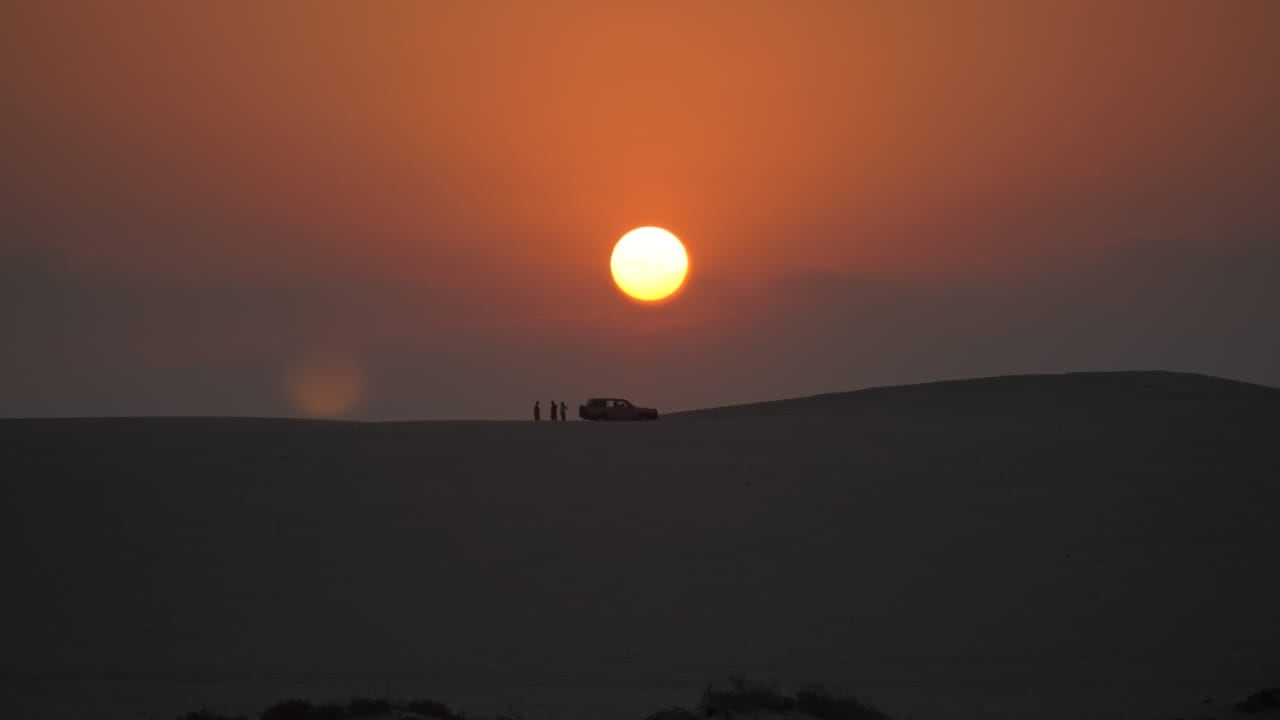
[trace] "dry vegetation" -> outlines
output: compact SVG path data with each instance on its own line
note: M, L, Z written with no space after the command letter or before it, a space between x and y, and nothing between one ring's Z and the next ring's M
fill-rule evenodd
M788 696L782 693L777 682L754 682L741 675L730 676L727 684L712 683L707 686L699 703L694 711L679 707L669 708L650 715L646 720L697 720L701 718L721 718L728 720L737 717L753 716L763 712L823 720L891 720L888 715L855 696L838 694L818 685L807 686ZM466 714L434 700L418 699L402 703L381 699L356 698L345 704L335 703L315 704L303 699L290 699L279 702L266 709L258 716L258 720L348 720L395 717L405 720L466 720ZM188 713L175 720L249 720L246 716L224 716L202 710ZM511 708L495 715L493 720L523 720L518 712Z

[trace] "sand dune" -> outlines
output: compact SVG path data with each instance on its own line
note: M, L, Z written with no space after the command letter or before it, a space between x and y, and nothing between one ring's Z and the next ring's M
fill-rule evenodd
M428 695L479 714L512 703L530 718L641 718L660 707L692 703L706 681L739 670L792 683L819 679L866 693L897 718L1153 718L1205 713L1280 678L1280 390L1196 375L1165 373L1098 373L997 378L879 389L677 414L646 424L448 422L375 424L236 419L92 419L0 421L0 551L6 576L0 604L0 711L5 717L168 717L198 706L245 713L287 694L346 697L352 692Z

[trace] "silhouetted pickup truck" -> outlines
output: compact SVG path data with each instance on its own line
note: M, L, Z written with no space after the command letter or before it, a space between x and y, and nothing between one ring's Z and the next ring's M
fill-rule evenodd
M654 420L658 419L658 411L653 408L647 408L637 407L625 399L613 398L593 398L588 400L586 404L579 406L579 417L584 420L621 421Z

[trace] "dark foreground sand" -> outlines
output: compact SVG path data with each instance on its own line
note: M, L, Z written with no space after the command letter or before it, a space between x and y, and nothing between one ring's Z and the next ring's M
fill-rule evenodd
M876 390L684 414L645 424L458 422L373 424L217 419L0 420L0 716L7 718L168 718L197 707L245 714L287 695L347 699L352 693L430 696L480 715L511 703L529 719L637 718L671 704L692 705L705 682L736 670L784 682L828 681L868 694L897 718L1154 718L1221 713L1220 706L1280 680L1280 398L1278 390L1193 375L1119 373L1004 378Z

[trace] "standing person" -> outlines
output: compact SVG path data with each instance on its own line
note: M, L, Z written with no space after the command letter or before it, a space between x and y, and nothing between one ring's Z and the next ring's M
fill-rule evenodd
M567 418L567 407L563 400L560 404L560 419L563 423Z
M540 421L541 410L540 407L540 401L535 401L535 404L533 408L533 417L535 422Z
M556 401L552 400L550 404L550 420L554 422L557 420L557 406Z

